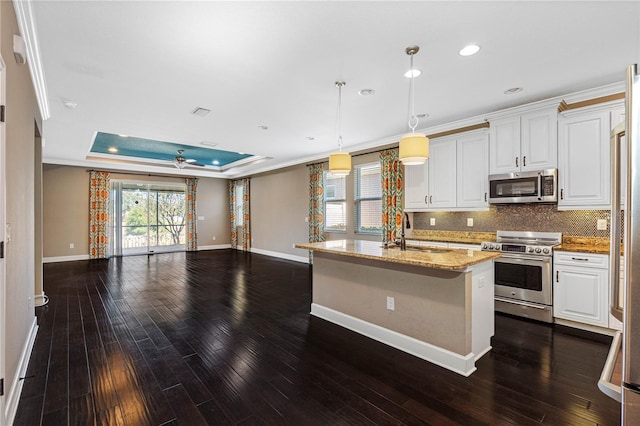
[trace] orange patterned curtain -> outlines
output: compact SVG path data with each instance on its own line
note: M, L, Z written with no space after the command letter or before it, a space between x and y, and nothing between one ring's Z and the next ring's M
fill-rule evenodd
M196 200L196 194L198 179L196 178L185 178L186 188L186 251L197 251L197 223Z
M110 181L110 173L106 172L90 171L89 206L89 240L89 254L91 259L108 258L109 239L108 235L109 215Z
M403 211L403 168L399 161L398 153L398 149L394 148L380 152L382 187L382 243L394 241L398 232L401 228Z

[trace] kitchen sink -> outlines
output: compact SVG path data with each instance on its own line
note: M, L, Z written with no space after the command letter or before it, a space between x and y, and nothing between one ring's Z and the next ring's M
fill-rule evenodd
M405 251L410 251L421 252L425 253L438 254L445 253L451 251L451 249L432 247L409 246L407 246ZM389 244L387 248L390 249L399 250L401 246L394 244Z

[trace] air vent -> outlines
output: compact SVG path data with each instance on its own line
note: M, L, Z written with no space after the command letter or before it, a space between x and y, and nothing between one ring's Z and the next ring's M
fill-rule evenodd
M211 110L204 108L200 107L196 107L192 112L192 114L200 117L204 117L205 116L211 112Z

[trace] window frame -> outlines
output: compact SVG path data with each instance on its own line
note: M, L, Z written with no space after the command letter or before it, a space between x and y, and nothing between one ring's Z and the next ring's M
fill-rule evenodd
M332 176L331 172L326 169L323 173L323 198L324 210L323 231L326 233L347 233L347 211L346 176ZM334 228L327 228L328 211L327 204L341 205L343 210L344 227L340 228L332 227ZM343 197L328 197L328 179L339 179L342 184L342 191Z
M379 219L379 228L374 230L362 229L361 218L362 202L379 201L380 203L380 210L382 213L382 165L380 161L379 161L356 165L354 168L354 213L355 233L359 234L376 235L382 235L382 214L381 212ZM380 197L360 197L361 189L360 184L362 180L361 177L361 169L370 168L377 165L378 170L380 190Z

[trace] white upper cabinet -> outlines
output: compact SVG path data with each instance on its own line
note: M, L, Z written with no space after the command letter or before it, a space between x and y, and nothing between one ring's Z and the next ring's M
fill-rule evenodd
M624 209L626 205L627 173L627 145L626 138L624 135L621 139L620 154L620 196L621 208ZM625 107L621 106L613 109L611 112L611 128L612 130L619 124L625 120Z
M458 211L484 210L488 209L487 193L488 189L488 134L485 130L434 139L430 140L430 157L424 166L406 166L404 174L405 184L405 210L412 211Z
M489 163L488 159L489 153L489 136L487 133L479 134L460 137L457 141L457 208L471 208L469 209L488 207L488 185Z
M428 198L429 194L428 179L428 159L425 164L421 165L404 166L404 200L405 210L412 211L425 211L428 207Z
M444 138L437 140L432 140L430 144L430 158L428 170L429 188L429 204L428 208L432 210L445 210L456 207L456 140L451 138Z
M555 108L534 111L520 115L491 120L490 133L490 174L510 173L514 172L555 168L557 167L557 113Z
M558 178L558 188L559 192L558 209L606 209L610 203L610 109L597 109L570 113L560 117L558 124L558 161L559 165Z

